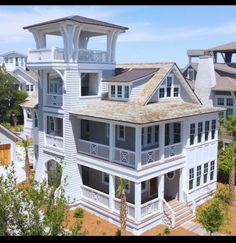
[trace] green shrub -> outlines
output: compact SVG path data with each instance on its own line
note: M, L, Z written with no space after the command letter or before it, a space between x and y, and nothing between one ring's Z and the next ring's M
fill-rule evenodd
M163 232L165 235L170 235L171 231L170 233L170 228L167 226L166 226Z
M74 213L74 217L79 218L83 218L84 216L84 210L80 208L79 208L77 209L76 209Z
M10 123L6 122L4 122L4 121L0 123L1 125L8 129L11 129L11 127Z
M216 201L217 200L221 200L219 201L225 204L229 204L232 196L233 196L230 192L229 187L228 185L224 185L223 187L218 188L217 192L215 196Z

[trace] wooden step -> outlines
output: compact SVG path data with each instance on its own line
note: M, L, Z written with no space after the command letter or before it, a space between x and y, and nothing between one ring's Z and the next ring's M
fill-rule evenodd
M175 228L178 227L179 227L183 224L193 219L195 217L192 215L188 215L186 216L183 218L182 218L175 222Z

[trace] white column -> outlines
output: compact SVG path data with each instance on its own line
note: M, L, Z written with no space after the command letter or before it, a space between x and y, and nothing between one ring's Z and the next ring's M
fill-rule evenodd
M163 123L159 125L159 140L160 156L160 160L164 160L164 153L165 137L165 123L164 125Z
M111 123L109 125L109 158L110 162L113 162L114 160L114 156L115 140L115 124Z
M186 184L185 186L186 180L186 168L182 168L180 169L179 170L179 200L180 202L184 202L184 192L186 188Z
M141 182L137 183L135 183L135 223L137 224L141 223Z
M115 191L115 176L111 175L109 175L109 209L112 213L114 209L114 205Z
M142 169L141 168L141 150L142 146L141 141L141 135L142 137L141 130L143 128L139 127L136 127L135 130L135 168L138 170Z
M159 208L162 213L163 209L163 204L162 200L164 197L164 175L162 175L158 177L158 192L160 200L159 207Z

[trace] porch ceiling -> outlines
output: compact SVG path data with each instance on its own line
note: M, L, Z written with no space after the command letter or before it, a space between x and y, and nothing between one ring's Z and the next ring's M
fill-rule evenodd
M97 102L96 104L90 104L72 112L70 114L82 117L92 117L101 119L118 121L131 123L138 124L142 124L155 122L174 119L192 116L201 114L217 112L225 109L217 107L205 107L201 105L183 102L163 102L155 103L143 106L139 104L132 102L103 101L105 100Z

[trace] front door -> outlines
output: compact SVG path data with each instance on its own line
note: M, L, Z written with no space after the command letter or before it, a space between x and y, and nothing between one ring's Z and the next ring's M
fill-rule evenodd
M5 145L0 145L0 165L9 165L11 161L10 150L10 144L3 144Z
M158 191L157 186L158 188L157 177L150 179L150 196L157 194Z

